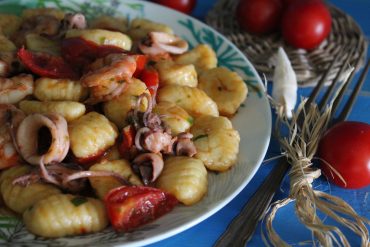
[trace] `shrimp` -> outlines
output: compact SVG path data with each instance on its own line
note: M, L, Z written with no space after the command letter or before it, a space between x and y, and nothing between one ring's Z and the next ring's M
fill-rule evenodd
M127 84L131 82L131 79L136 69L136 61L134 57L129 55L121 54L111 54L103 58L97 59L94 63L90 65L90 71L81 78L81 82L83 86L90 88L90 102L94 102L107 101L112 99L119 95L126 88Z
M27 162L34 165L38 165L42 162L46 164L49 164L53 162L61 162L66 156L70 145L67 122L61 115L55 114L39 114L37 113L29 115L21 122L17 131L16 140L20 153ZM45 138L43 139L50 142L48 143L39 143L39 132L43 127L47 128L50 134L50 138ZM47 145L45 153L41 149Z
M17 76L7 79L9 78L0 78L0 103L3 104L13 104L17 103L27 96L33 93L33 84L34 84L32 75L30 75L22 74Z
M25 118L25 114L14 106L9 104L0 104L0 170L9 167L13 166L18 164L21 159L17 152L17 148L14 144L14 139L13 141L14 136L13 132L17 129L21 121Z

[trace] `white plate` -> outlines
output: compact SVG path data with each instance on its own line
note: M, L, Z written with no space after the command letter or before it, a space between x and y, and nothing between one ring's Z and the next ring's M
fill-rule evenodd
M52 240L48 239L36 238L19 225L14 228L1 227L1 223L8 219L0 219L0 234L3 233L5 237L11 236L10 242L16 244L41 246L51 244L55 246L61 245L66 246L120 245L129 246L146 245L170 237L195 225L207 218L222 208L229 202L247 185L258 169L266 153L270 138L271 124L271 115L268 101L262 92L262 83L257 73L251 64L239 50L224 37L208 26L190 17L175 11L148 2L131 0L125 1L107 1L97 0L83 1L41 0L37 1L25 0L0 0L0 12L20 13L22 7L58 7L68 11L73 11L86 13L88 18L98 14L119 15L126 16L130 19L137 17L142 17L171 26L175 30L176 34L186 39L192 47L200 43L206 43L213 47L217 54L220 66L224 66L239 73L245 80L249 89L249 95L237 114L232 120L235 128L239 131L241 138L239 158L237 163L230 171L220 174L208 173L209 186L207 195L197 204L189 207L179 206L170 213L149 224L142 227L131 233L125 233L117 234L110 228L100 233L74 237L59 238Z

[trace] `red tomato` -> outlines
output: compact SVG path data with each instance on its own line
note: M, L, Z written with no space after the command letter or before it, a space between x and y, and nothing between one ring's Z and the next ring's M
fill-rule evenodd
M104 200L106 208L107 208L108 216L113 227L117 231L130 231L135 228L154 220L172 210L178 203L177 199L174 196L156 188L141 186L122 186L112 190L106 195Z
M139 79L143 81L146 85L150 92L152 96L155 96L159 85L159 75L157 71L153 68L150 67L145 69L140 73Z
M194 8L196 4L196 0L151 0L154 2L168 7L184 13L186 14L190 14Z
M130 150L131 148L134 144L134 140L136 132L134 127L130 125L128 125L122 129L122 131L119 137L118 144L118 150L120 154L123 158L128 159L130 158Z
M291 3L284 12L282 20L282 34L286 42L295 47L306 49L312 49L316 47L330 34L331 28L331 16L329 11L325 4L320 0L298 0Z
M75 72L67 62L61 57L54 56L47 54L34 53L26 50L23 46L17 53L18 57L23 64L30 70L34 73L42 77L56 78L57 79L62 78L77 79L79 78L78 73Z
M114 46L110 45L98 45L91 41L89 41L79 37L75 38L68 38L63 40L61 45L61 49L63 56L67 61L75 66L82 67L91 63L97 58L103 57L112 53L122 53L126 51L119 47Z
M370 125L365 123L348 121L339 123L325 133L319 144L319 157L331 165L343 178L346 182L346 184L335 174L325 162L321 162L321 168L327 178L332 182L339 186L347 188L360 188L370 185Z
M283 8L281 0L241 0L237 8L236 14L237 20L240 26L247 31L252 33L259 34L267 33L272 31L279 26Z
M146 55L136 54L138 55L133 55L135 56L136 64L136 69L133 75L133 77L139 77L139 76L144 69L147 63L147 59L148 60Z

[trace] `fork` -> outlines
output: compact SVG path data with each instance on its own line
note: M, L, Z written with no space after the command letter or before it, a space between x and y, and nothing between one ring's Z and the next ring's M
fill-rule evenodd
M260 220L267 210L272 200L276 190L278 189L287 171L290 166L288 162L285 158L281 158L279 162L257 190L245 205L239 214L234 218L225 231L215 243L213 247L237 247L245 246L246 242L250 240ZM352 108L364 82L370 66L370 58L367 62L347 102L338 117L334 119L334 115L339 105L342 101L345 92L353 78L356 70L361 64L361 59L365 52L363 48L355 64L355 68L347 79L343 83L341 88L332 105L331 125L344 120L347 118ZM345 69L348 65L351 57L351 51L349 53L323 97L318 105L321 112L327 104L328 100L331 98L337 83L340 79ZM305 106L308 106L315 101L318 95L329 75L329 71L333 68L335 62L341 55L339 52L326 72L312 91ZM303 114L298 117L298 124L302 124Z

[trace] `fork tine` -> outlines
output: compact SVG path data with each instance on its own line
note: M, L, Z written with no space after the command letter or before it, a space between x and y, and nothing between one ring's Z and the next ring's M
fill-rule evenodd
M352 51L347 54L347 58L346 59L341 66L335 77L329 87L322 99L321 99L319 104L318 106L321 111L327 103L328 103L329 99L333 93L336 85L343 73L345 68L347 67L353 54L351 54L356 52L356 48L355 47Z
M329 76L330 71L332 70L337 60L342 54L342 52L339 52L334 58L332 62L329 67L319 81L315 87L312 91L307 101L306 105L309 106L310 106L312 102L314 102L318 95L325 82Z
M361 75L350 97L339 116L336 120L337 122L340 121L344 121L348 116L351 111L357 97L363 85L367 75L370 65L370 58L367 62L366 66L363 70Z
M354 67L355 68L345 82L343 82L343 86L338 94L335 99L332 106L332 115L334 115L340 103L341 102L345 92L348 87L350 83L353 79L356 73L356 71L359 67L361 63L361 57L364 55L365 49L362 49L361 51Z

